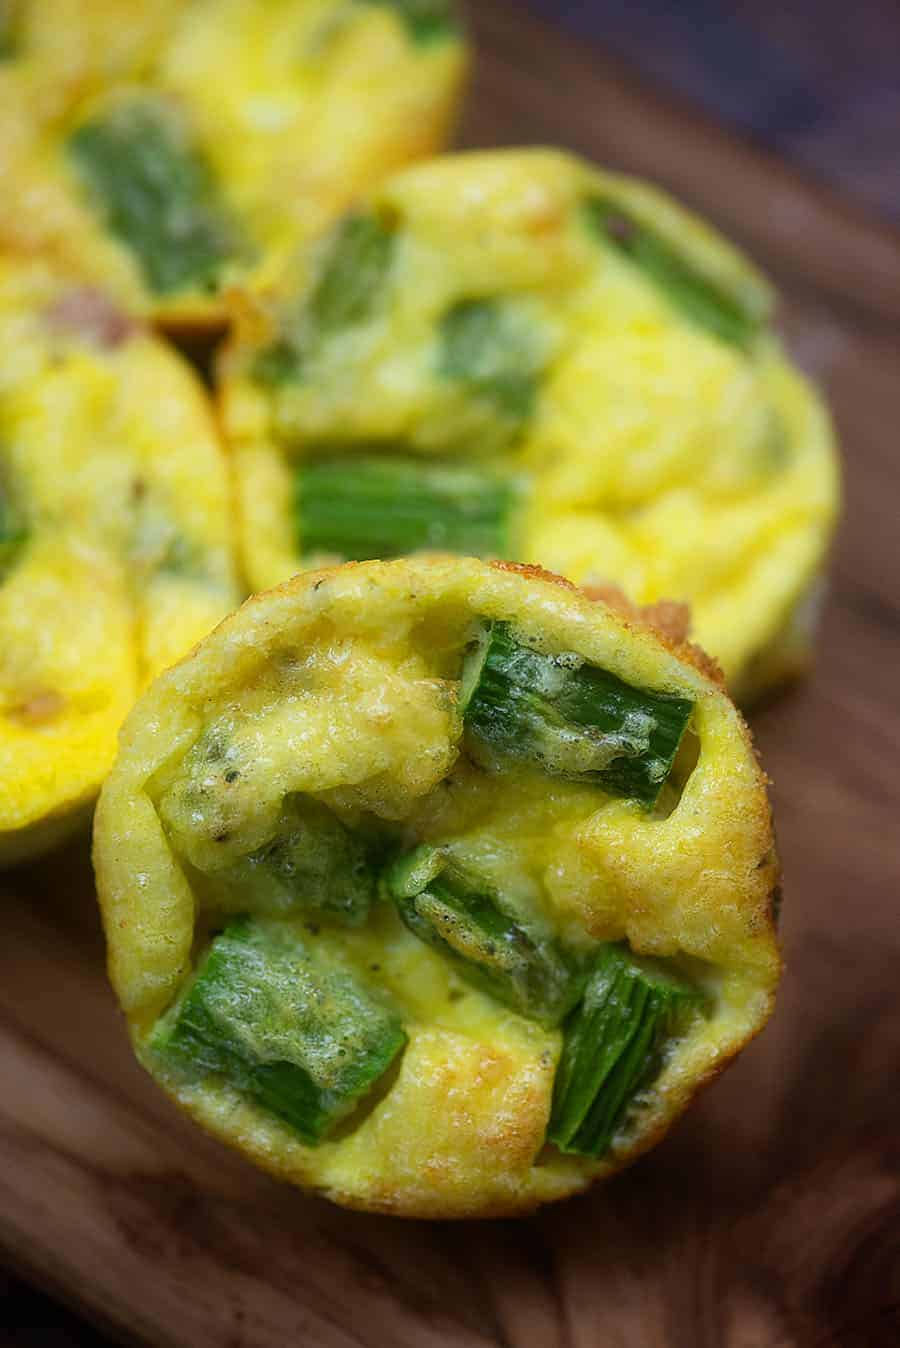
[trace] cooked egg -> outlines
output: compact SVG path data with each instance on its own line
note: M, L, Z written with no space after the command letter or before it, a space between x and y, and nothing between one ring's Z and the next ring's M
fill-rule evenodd
M719 660L734 693L746 698L808 663L816 601L838 504L838 469L829 418L816 392L785 358L769 323L773 297L767 283L718 235L656 190L550 150L456 154L396 174L307 250L273 302L242 305L242 326L220 370L222 417L236 463L243 561L254 586L262 588L322 559L384 557L432 547L539 563L587 585L616 583L639 605L669 598L690 604L695 638Z
M347 1205L409 1216L452 1217L514 1214L583 1189L644 1152L768 1019L781 968L771 909L778 870L764 779L740 715L691 648L665 644L656 633L538 570L435 556L318 570L254 598L149 688L130 714L96 814L94 857L112 978L141 1062L177 1103L207 1129L272 1173Z
M141 688L210 629L237 601L226 464L206 393L182 359L136 322L124 316L103 292L57 273L44 263L0 260L0 595L0 863L45 849L89 808L114 757L117 730Z
M261 287L281 271L287 256L385 173L441 147L452 125L466 68L466 47L450 0L206 0L149 6L106 0L87 6L37 4L11 23L7 59L0 58L0 137L8 179L0 214L0 244L49 252L66 268L102 285L128 310L178 326L219 326L224 319L223 294L231 285Z

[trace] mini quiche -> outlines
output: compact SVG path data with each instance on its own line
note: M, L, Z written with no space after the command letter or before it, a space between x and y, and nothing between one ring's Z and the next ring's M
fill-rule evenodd
M441 147L450 131L465 74L466 46L449 0L171 0L166 5L135 7L147 31L122 52L108 80L86 66L77 97L60 98L62 106L24 136L28 151L15 154L13 185L0 209L0 241L15 247L40 247L90 279L101 280L124 308L175 326L217 326L224 322L223 293L230 284L259 286L277 273L296 244L319 231L383 174ZM7 66L28 67L40 81L42 67L56 71L44 42L11 24L15 36ZM133 0L109 0L89 7L127 34L133 28ZM59 16L77 31L77 5Z
M249 305L219 372L224 425L236 458L244 565L259 589L324 559L386 557L428 547L540 563L581 583L614 583L639 605L669 597L690 603L696 639L720 661L732 690L743 697L803 667L809 658L814 605L838 503L838 473L829 420L816 394L784 358L768 324L772 296L765 282L718 236L659 192L641 183L599 171L563 153L533 150L458 154L397 174L306 251L289 286L269 305Z
M41 167L40 146L82 101L113 82L144 79L156 60L181 0L108 0L0 0L0 173L5 188L0 203L0 243L20 242L24 248L36 248L53 235L52 222L42 219L46 208L53 205L54 191Z
M435 554L311 571L249 601L144 694L130 714L95 816L94 858L112 979L141 1062L170 1096L201 1125L271 1172L346 1205L402 1215L434 1218L514 1214L583 1189L643 1153L768 1019L781 969L771 909L778 870L764 779L740 716L693 648L666 645L657 634L541 570Z
M0 865L47 848L89 808L114 757L118 728L143 685L182 654L235 605L239 597L234 576L227 469L206 393L180 357L136 323L123 317L102 292L65 279L42 263L0 259L0 641Z

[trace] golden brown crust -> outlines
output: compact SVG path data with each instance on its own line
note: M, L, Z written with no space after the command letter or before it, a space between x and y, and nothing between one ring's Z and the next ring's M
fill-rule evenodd
M619 586L609 583L592 583L580 586L583 593L593 601L602 602L632 623L649 628L657 634L668 649L687 661L721 687L725 686L724 675L716 660L700 646L688 639L691 625L690 604L664 599L648 605L639 605L630 600Z
M519 574L525 578L543 581L561 586L571 591L577 591L578 587L566 578L539 565L519 563L510 561L495 560L488 563L493 569Z
M683 644L687 641L690 631L691 617L689 604L665 599L643 606L631 601L617 584L596 582L581 585L581 589L592 600L606 603L610 607L635 621L644 622L672 642Z

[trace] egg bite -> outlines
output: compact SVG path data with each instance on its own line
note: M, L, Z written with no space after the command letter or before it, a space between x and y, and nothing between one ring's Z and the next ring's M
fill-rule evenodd
M133 0L126 6L122 0L0 0L0 175L5 186L0 208L0 243L21 242L24 249L40 248L45 236L52 237L51 223L43 220L45 208L54 204L54 190L42 169L41 147L81 102L113 82L143 79L156 61L164 37L182 0Z
M114 757L117 731L140 689L217 623L240 599L234 568L228 475L208 396L185 361L138 323L124 316L102 291L68 279L42 263L0 258L0 639L0 865L43 851L72 828L90 807Z
M440 148L450 132L465 75L466 47L451 0L173 0L157 9L146 6L150 30L128 50L108 79L83 78L78 98L66 98L57 114L28 134L28 151L15 157L14 189L0 208L0 243L50 252L66 267L103 284L125 309L177 328L220 327L224 321L223 294L231 285L261 287L279 273L289 252L323 227L383 174ZM46 88L54 82L41 74L48 46L22 33L11 64L29 65ZM95 5L108 25L131 31L135 6L122 0Z
M771 905L778 872L765 784L742 719L695 648L666 644L657 633L537 568L437 555L311 571L249 601L144 694L130 715L95 815L94 862L112 979L140 1061L169 1095L203 1127L273 1174L352 1207L432 1218L516 1214L584 1189L643 1153L768 1019L781 969Z
M324 559L382 557L428 547L541 563L585 585L616 583L639 605L673 598L690 604L695 638L720 661L733 692L747 697L807 665L821 577L838 504L839 482L830 422L818 395L785 358L769 323L773 296L766 281L718 235L657 190L552 150L458 153L395 175L305 252L289 285L269 304L249 303L219 372L223 424L236 460L243 560L253 586L263 588Z

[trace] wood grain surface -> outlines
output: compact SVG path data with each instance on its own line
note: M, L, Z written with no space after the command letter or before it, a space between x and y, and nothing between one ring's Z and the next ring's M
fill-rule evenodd
M719 0L639 0L525 0L528 6L605 46L617 58L662 87L678 91L714 119L758 140L824 181L839 187L844 195L900 223L900 174L897 170L897 129L900 124L900 7L895 0L855 0L849 20L846 0L757 0L752 4L724 4Z
M771 776L787 882L783 926L788 972L774 1023L652 1156L605 1187L519 1223L422 1224L348 1214L273 1183L183 1121L134 1064L103 973L103 953L84 844L9 877L0 968L0 1235L5 1262L74 1303L124 1341L181 1348L383 1348L776 1348L863 1348L900 1343L900 823L900 562L900 235L855 214L781 165L628 82L590 50L499 4L477 12L482 59L464 134L468 143L558 142L665 182L747 244L784 287L784 326L797 357L826 385L847 455L847 518L839 537L816 677L753 717L758 743Z

